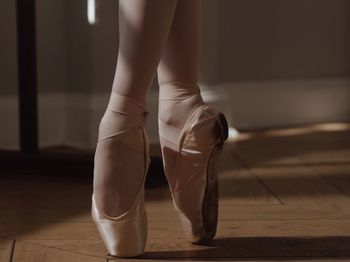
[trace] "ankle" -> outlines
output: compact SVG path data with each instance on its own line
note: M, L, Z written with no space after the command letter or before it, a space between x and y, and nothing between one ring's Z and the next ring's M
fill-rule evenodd
M178 128L182 128L193 109L198 105L204 103L200 91L198 84L190 84L179 82L171 82L173 83L161 84L159 88L159 105L158 116L160 120L167 124Z

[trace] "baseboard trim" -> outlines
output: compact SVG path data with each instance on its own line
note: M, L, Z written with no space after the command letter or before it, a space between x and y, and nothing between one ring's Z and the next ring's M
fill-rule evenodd
M200 84L204 100L226 114L230 126L240 130L295 125L307 123L334 122L350 122L350 78L327 78L325 79L308 79L228 83L211 86ZM79 147L85 149L93 148L96 144L98 125L108 101L109 93L99 94L63 93L40 93L39 98L39 129L40 147L50 146L59 144ZM2 122L0 141L0 149L18 149L18 104L15 96L1 96L0 101L0 118ZM158 105L158 93L151 90L147 99L147 106L150 113L146 128L149 135L151 144L158 144L158 127L157 123Z
M345 122L350 121L350 78L329 78L321 79L303 79L272 81L266 81L222 84L217 88L224 90L230 99L229 113L231 117L232 125L240 130L259 128L279 127L312 123L333 122Z

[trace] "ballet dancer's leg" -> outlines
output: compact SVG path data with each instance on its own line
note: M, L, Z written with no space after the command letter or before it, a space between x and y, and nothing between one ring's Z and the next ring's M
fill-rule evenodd
M176 6L178 0L119 0L119 50L117 64L111 96L108 106L114 110L107 109L100 123L99 136L95 154L94 179L93 188L97 205L101 211L110 216L116 217L127 211L135 197L144 176L144 155L145 145L142 129L128 126L133 114L145 112L146 108L146 96L155 75L157 68L171 25ZM125 134L126 126L130 129Z
M197 105L203 103L199 88L197 83L199 74L198 70L200 47L200 33L199 29L200 17L200 0L178 0L172 24L164 50L157 69L159 88L159 97L158 114L159 132L165 173L170 174L175 164L177 142L182 128L183 128L188 116L193 108ZM175 150L169 150L163 151L165 145ZM170 132L167 126L170 126ZM162 124L163 121L166 125Z
M158 68L159 92L159 111L158 118L160 142L165 173L172 193L173 202L187 238L191 243L202 243L212 239L216 232L218 217L218 181L215 166L216 157L222 148L223 142L227 137L227 124L223 114L203 102L198 82L200 45L199 41L200 37L200 0L178 0L173 22L167 43Z
M178 0L172 25L166 45L157 70L158 74L159 88L159 117L162 121L179 129L182 129L189 114L196 104L203 103L198 84L200 44L200 0Z
M120 94L127 96L134 99L140 103L145 104L146 95L153 80L170 28L176 6L177 0L169 0L165 1L159 0L119 0L119 21L120 39L117 66L113 85L113 89Z

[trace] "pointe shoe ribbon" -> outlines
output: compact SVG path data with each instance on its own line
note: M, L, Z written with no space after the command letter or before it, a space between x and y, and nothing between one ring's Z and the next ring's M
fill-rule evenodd
M138 127L145 127L147 123L149 113L144 106L131 99L128 97L119 94L115 92L112 92L110 98L105 115L103 117L100 123L99 129L98 142L108 138L118 135L126 133L133 128ZM142 153L142 147L131 137L126 139L129 146ZM118 113L118 121L113 121L113 114L109 114L112 112Z
M120 137L119 141L123 142L140 153L144 153L145 159L145 171L143 180L137 194L128 211L117 217L111 217L99 210L94 199L94 194L92 194L92 200L91 215L96 225L102 240L104 243L109 255L123 257L133 257L141 255L144 251L147 239L148 231L147 233L148 222L147 215L144 204L144 185L150 161L149 150L149 139L144 127L146 123L148 114L144 107L133 100L127 97L112 92L110 100L106 112L101 121L99 129L99 141L118 135ZM144 144L140 144L135 138L135 134L139 134L136 129L141 128ZM118 117L118 121L113 121L113 112L119 113ZM132 132L135 128L135 133Z

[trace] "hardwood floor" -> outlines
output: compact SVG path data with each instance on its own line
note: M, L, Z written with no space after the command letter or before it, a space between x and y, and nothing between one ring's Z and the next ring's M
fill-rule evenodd
M285 129L277 129L264 131L244 132L237 138L232 139L225 144L224 151L218 163L220 186L219 222L217 235L210 245L192 245L186 241L172 205L168 188L164 187L146 190L146 207L149 219L149 235L145 253L137 259L125 259L125 261L136 261L144 259L150 261L188 260L207 261L271 261L275 260L296 261L304 260L313 261L350 261L350 124L321 124ZM92 186L91 181L82 181L78 179L9 175L2 175L0 186L0 261L44 261L105 261L124 260L108 256L90 216Z

